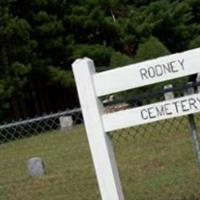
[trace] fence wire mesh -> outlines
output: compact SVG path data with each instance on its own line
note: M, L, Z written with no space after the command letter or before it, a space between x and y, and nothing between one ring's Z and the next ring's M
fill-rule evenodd
M130 200L147 200L151 199L156 200L200 200L200 169L197 160L197 153L195 150L194 137L192 137L191 126L189 119L190 116L179 117L138 126L132 128L115 131L109 133L111 139L113 143L116 158L122 183L125 199ZM167 93L169 98L183 96L189 93L198 93L199 83L190 83L185 85L185 82L176 83L174 87L155 91L148 88L146 93L144 93L138 97L128 97L126 101L114 100L113 103L107 103L107 112L114 112L117 110L136 107L158 102L165 100ZM200 114L193 114L197 128L197 132L200 133Z
M81 110L78 108L76 109L19 121L1 125L0 128L0 199L5 200L23 200L21 199L52 200L57 199L62 200L66 199L71 200L93 200L100 199L100 197L94 170L91 159L82 119ZM187 115L183 117L175 118L108 133L112 141L125 197L126 200L196 200L200 199L200 170L198 167L197 158L192 139L191 129ZM133 93L123 94L115 99L111 96L110 99L103 100L105 107L105 112L114 112L125 109L140 106L165 100L165 93L172 92L175 97L183 96L184 91L193 88L197 94L199 83L190 84L185 86L185 81L174 85L174 87L163 90L148 88L135 91L142 94L137 96ZM33 157L40 157L44 161L45 167L45 174L40 177L31 177L27 171L27 161ZM71 116L73 120L73 126L60 131L60 124L59 117ZM194 115L198 132L200 132L200 114Z

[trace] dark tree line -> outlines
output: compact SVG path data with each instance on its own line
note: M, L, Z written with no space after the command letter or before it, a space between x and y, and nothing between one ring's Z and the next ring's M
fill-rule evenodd
M34 98L34 92L41 88L49 88L54 91L59 88L66 92L65 98L72 98L73 102L76 98L74 92L75 88L71 68L71 64L76 58L86 56L93 59L98 69L109 67L114 67L164 55L197 47L200 47L200 0L137 0L133 1L125 0L33 0L29 1L25 0L1 0L0 3L0 110L0 119L4 119L9 117L13 117L13 108L16 108L16 97L23 99L29 94L30 98ZM35 102L38 112L45 112ZM51 110L51 106L47 106L46 111ZM47 98L51 98L52 94L49 93ZM55 109L59 109L59 102L58 105ZM66 102L65 107L69 107ZM40 84L36 84L39 80ZM30 111L34 114L34 110Z

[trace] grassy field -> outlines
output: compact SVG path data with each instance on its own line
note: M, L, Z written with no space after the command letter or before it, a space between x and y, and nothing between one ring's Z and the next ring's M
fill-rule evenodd
M64 200L94 200L99 199L98 190L85 132L82 126L78 126L65 132L55 131L7 143L0 145L0 200L52 200L57 199ZM191 136L189 132L186 118L181 118L134 128L120 131L112 133L112 139L124 191L126 200L189 200L197 200L200 196L200 172L197 166L195 155L193 149ZM46 173L42 178L32 178L27 175L26 163L29 158L34 156L39 156L45 161Z
M40 135L0 145L0 200L42 200L66 199L70 200L93 199L97 199L97 189L96 182L91 160L90 159L89 151L84 131L82 127L77 127L65 133L59 131L55 131ZM40 178L32 178L27 176L26 162L29 158L35 156L39 156L45 161L46 175Z

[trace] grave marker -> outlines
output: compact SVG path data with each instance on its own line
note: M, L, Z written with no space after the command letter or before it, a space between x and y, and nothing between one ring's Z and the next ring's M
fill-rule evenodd
M59 118L60 126L60 127L62 131L68 129L72 128L73 124L73 121L72 116L63 116Z
M27 162L28 174L33 177L43 176L45 173L45 169L43 160L39 157L34 157L30 159Z
M175 97L174 98L174 93L171 91L167 91L167 93L166 91L164 95L165 99L166 100L174 99ZM164 86L164 90L172 89L173 87L173 85L169 84L171 85L166 85Z

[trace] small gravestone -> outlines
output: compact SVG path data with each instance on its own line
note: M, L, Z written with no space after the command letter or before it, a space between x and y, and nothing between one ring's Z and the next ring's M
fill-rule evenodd
M61 130L63 130L67 129L72 128L73 124L73 121L72 116L64 116L59 118Z
M43 160L39 157L34 157L30 159L27 162L28 174L33 177L43 176L45 173L45 168Z
M195 92L194 87L190 87L186 89L184 93L185 96L194 94ZM188 82L188 85L192 85L194 83L192 82Z
M165 99L165 100L169 100L174 99L174 95L173 91L167 91L167 93L166 91L164 95ZM169 84L170 85L165 85L164 88L165 90L169 89L172 89L173 87L173 85Z

